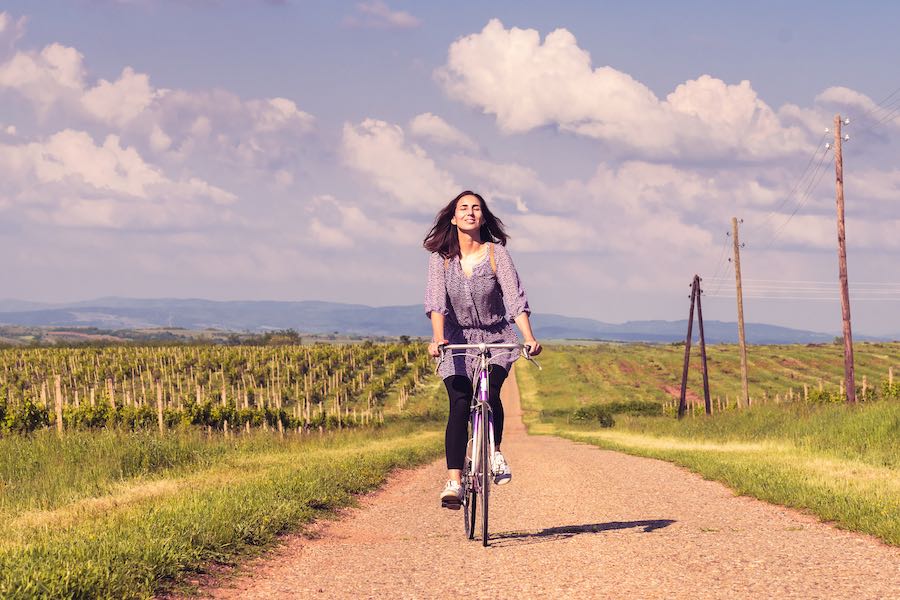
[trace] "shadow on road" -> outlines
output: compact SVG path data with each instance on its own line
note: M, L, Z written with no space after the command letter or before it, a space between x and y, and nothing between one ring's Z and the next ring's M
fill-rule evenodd
M536 531L510 532L497 533L490 536L491 545L501 547L506 546L539 543L567 539L580 534L593 533L626 529L641 529L644 534L669 526L676 521L669 519L600 523L564 526L548 528Z

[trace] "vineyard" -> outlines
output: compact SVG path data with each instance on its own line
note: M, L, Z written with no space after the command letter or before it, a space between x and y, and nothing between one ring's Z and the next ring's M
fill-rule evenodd
M662 413L674 418L681 391L681 377L684 355L684 345L612 344L555 346L546 356L544 372L540 375L543 417L573 415L577 410L591 405L628 404L633 409L655 409L652 414ZM750 407L798 403L817 404L840 404L843 400L843 348L835 344L752 346L749 352L749 369ZM858 398L863 402L900 400L900 343L862 343L855 345ZM740 409L740 361L737 345L708 345L708 359L712 409L715 415ZM689 417L703 413L703 390L700 358L695 355L691 359L686 395Z
M411 394L434 371L431 360L422 344L377 344L369 343L343 345L134 347L10 349L0 351L0 433L27 432L49 427L61 433L71 429L121 428L127 430L157 429L161 432L183 426L197 426L227 434L255 429L298 432L366 426L383 423L386 413L408 411Z

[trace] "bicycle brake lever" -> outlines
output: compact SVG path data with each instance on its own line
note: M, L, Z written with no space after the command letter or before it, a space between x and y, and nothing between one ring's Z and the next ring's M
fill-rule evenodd
M439 374L439 370L444 360L445 355L444 350L445 344L439 344L438 347L439 355L437 365L435 369L435 374Z
M542 368L538 362L531 356L529 347L526 343L523 346L523 356L527 361L532 362L540 371Z

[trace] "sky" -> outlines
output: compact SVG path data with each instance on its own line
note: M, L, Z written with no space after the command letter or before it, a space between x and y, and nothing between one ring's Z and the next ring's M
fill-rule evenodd
M686 318L693 274L702 276L704 319L736 320L730 218L739 218L746 321L840 332L833 142L833 116L849 117L843 146L848 264L854 333L900 334L900 70L899 4L891 2L789 2L456 2L240 0L5 0L0 9L0 297L55 303L107 296L267 300L322 300L382 306L422 303L427 257L421 242L438 210L465 188L480 192L508 228L510 252L526 287L536 323L543 312L613 321Z

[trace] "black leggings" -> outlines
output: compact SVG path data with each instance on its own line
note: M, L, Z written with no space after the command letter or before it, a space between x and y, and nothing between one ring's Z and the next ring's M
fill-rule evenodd
M444 379L449 399L449 415L445 437L446 460L448 469L463 469L468 437L468 425L470 413L470 405L473 395L472 381L467 376L453 375ZM502 438L504 415L500 397L500 389L508 374L504 368L496 365L489 365L489 403L492 414L495 445L499 447Z

